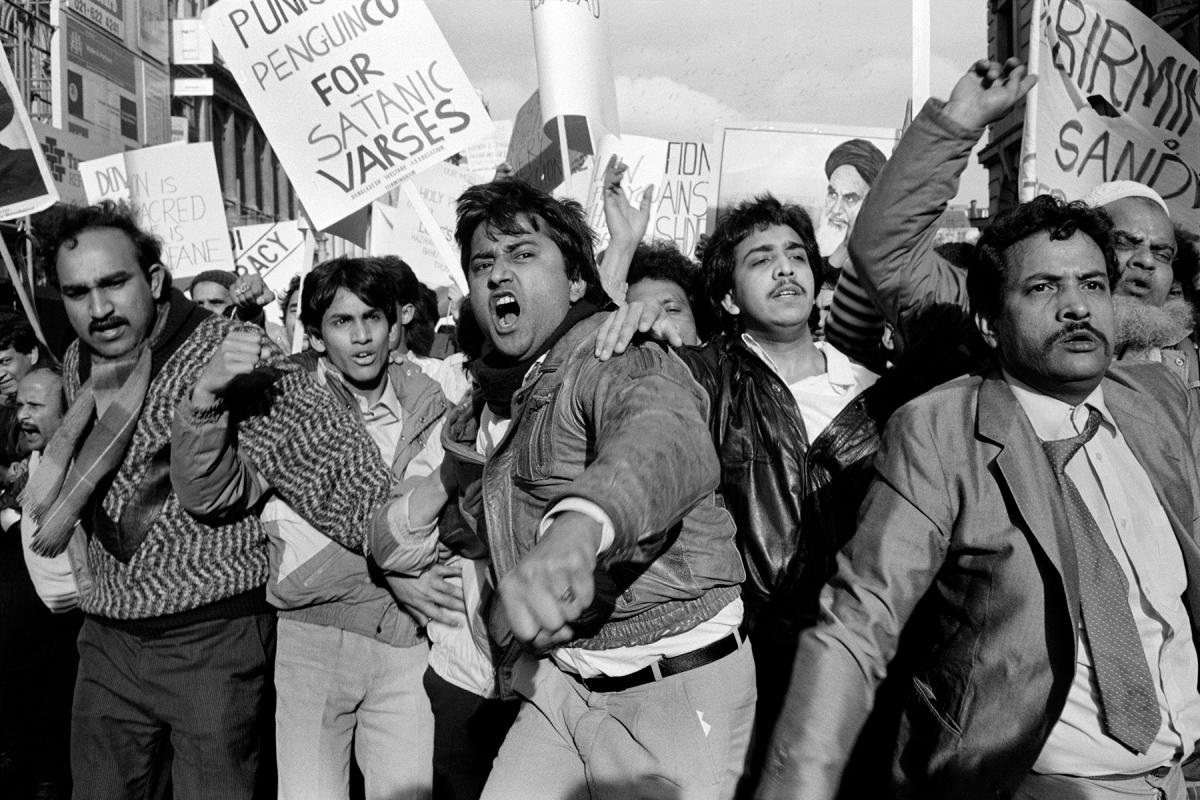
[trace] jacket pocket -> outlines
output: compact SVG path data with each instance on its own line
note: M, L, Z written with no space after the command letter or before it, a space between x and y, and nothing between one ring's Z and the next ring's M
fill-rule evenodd
M542 480L554 474L553 465L555 460L554 423L558 401L559 387L531 393L519 421L522 430L518 431L516 440L510 444L516 448L516 472L519 477L528 480Z

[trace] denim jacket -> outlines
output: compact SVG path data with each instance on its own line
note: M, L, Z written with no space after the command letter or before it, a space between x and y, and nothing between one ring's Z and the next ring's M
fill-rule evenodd
M512 399L512 423L483 468L483 504L487 542L496 573L501 579L533 548L541 519L557 502L573 496L595 503L612 521L616 538L598 559L595 599L576 626L578 637L569 647L599 649L646 644L691 629L737 598L744 573L736 545L733 520L715 497L720 469L707 426L708 398L676 355L656 344L641 344L604 363L592 356L595 331L605 317L598 313L574 326L531 371Z

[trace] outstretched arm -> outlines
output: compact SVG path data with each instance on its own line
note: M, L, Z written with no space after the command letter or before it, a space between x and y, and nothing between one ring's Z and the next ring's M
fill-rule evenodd
M960 176L987 125L1006 115L1037 81L1017 60L1011 59L1003 64L984 60L975 63L956 84L948 101L930 100L906 132L865 199L850 240L851 255L860 281L897 335L897 345L911 350L924 339L954 334L951 328L969 322L964 271L939 256L934 250L934 238L943 212L958 190Z

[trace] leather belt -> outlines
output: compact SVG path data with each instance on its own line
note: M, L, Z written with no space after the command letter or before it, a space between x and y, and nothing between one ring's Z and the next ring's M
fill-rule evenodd
M706 646L682 655L661 659L652 664L626 675L614 677L603 676L584 678L572 672L566 673L592 692L607 693L618 692L657 681L667 677L683 673L714 662L738 650L743 639L737 631Z

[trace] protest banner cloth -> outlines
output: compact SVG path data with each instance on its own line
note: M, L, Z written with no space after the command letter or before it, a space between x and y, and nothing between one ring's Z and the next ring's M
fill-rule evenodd
M272 145L315 226L322 230L362 208L412 176L490 136L493 126L480 100L424 2L391 0L285 6L244 0L222 0L204 11L202 19Z
M0 58L0 158L0 220L10 220L45 209L57 202L59 196L22 99L23 95L16 83L7 58Z
M753 122L717 128L714 140L717 168L715 203L710 204L709 228L733 204L768 191L781 201L799 204L808 211L816 226L822 214L828 182L823 168L831 150L849 139L864 139L875 145L886 157L893 153L899 132L889 128Z
M234 270L234 259L227 228L226 216L211 143L177 144L160 145L82 162L79 166L88 203L96 203L107 199L127 201L132 205L141 226L163 239L163 263L176 281L209 269Z
M377 254L396 254L410 265L419 280L431 288L447 286L454 282L465 293L467 289L454 236L457 198L475 182L470 171L447 164L442 164L405 182L395 207L379 203L372 204L372 216L370 252Z
M1039 77L1035 99L1026 100L1035 110L1027 117L1022 156L1022 198L1048 192L1070 200L1079 199L1099 183L1115 180L1134 180L1151 186L1167 201L1174 221L1193 228L1200 226L1200 87L1200 63L1182 45L1124 0L1043 0L1035 24Z

